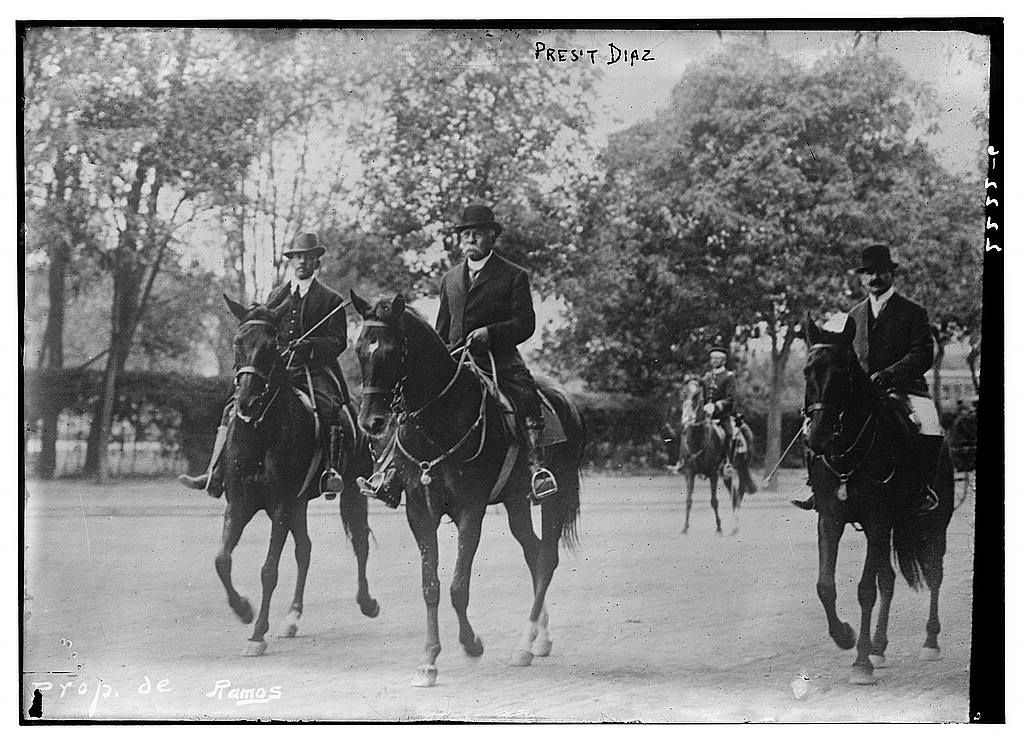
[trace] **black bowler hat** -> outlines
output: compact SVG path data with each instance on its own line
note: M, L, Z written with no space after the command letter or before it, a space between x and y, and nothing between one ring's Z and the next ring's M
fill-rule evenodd
M868 272L890 271L896 269L899 265L892 261L889 246L879 244L870 246L864 249L861 254L860 266L855 270L859 273Z
M322 256L326 251L326 247L320 244L317 233L301 233L296 235L290 248L283 253L286 258L296 254L314 252L317 257Z
M495 221L495 217L491 208L483 205L470 205L463 210L461 222L455 226L455 231L457 232L471 228L493 228L496 236L500 234L502 230L500 224Z

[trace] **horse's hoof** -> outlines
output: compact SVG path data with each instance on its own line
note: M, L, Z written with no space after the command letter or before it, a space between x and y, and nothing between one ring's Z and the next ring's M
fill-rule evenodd
M374 618L378 616L380 609L379 603L375 599L371 598L369 600L365 601L360 600L358 601L361 612L366 616L370 618Z
M255 640L248 640L242 656L249 657L258 657L263 655L267 647L267 644L265 640L253 641Z
M251 605L248 599L244 597L241 597L237 606L232 606L233 610L243 624L249 625L254 620L254 613Z
M683 528L680 533L680 535L687 535L688 533L688 528Z
M883 655L871 654L869 656L869 660L874 668L888 668L888 663L886 657Z
M534 656L539 657L545 657L549 656L552 648L552 642L549 638L545 640L537 640L533 643L531 651Z
M855 685L872 685L877 682L871 669L855 665L849 679L849 683Z
M918 658L922 661L937 661L942 659L942 655L940 649L937 647L933 648L929 647L924 647L920 650Z
M856 640L854 632L851 626L847 623L843 623L841 631L836 635L833 636L834 641L836 642L837 646L844 650L852 649L856 645Z
M719 528L716 528L716 535L718 536L722 536L723 534L721 527L717 527Z
M436 666L430 665L424 665L417 670L410 684L414 687L426 688L435 686L437 677L437 670Z
M475 636L473 641L468 644L463 644L463 648L467 655L474 658L479 657L484 653L484 646L482 640L479 636Z
M298 629L298 622L301 614L294 610L290 610L283 621L277 636L284 638L293 638L297 635Z
M528 649L522 649L516 651L513 655L509 665L519 667L526 667L531 665L534 657L532 652Z

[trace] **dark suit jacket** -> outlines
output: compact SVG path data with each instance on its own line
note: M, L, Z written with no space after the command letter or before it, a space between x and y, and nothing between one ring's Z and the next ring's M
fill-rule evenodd
M280 308L283 313L278 326L278 341L282 346L296 339L312 328L343 302L343 298L334 290L314 279L298 310L298 325L293 327L290 323L292 307L291 284L287 282L275 288L270 293L267 304L270 308ZM338 358L347 346L347 327L346 312L342 308L307 337L313 344L312 356L309 361L311 369L327 368L336 375L341 385L345 385Z
M734 414L734 400L736 388L735 373L727 369L718 375L713 371L709 371L704 375L702 382L707 402L716 404L716 414Z
M494 253L481 271L471 288L469 284L468 265L466 259L444 275L440 291L440 305L435 328L451 350L460 346L471 331L483 327L488 329L491 350L498 368L526 366L516 346L532 337L536 324L528 275L525 270Z
M871 319L870 300L865 299L851 310L847 319L845 332L853 335L853 346L862 368L869 375L884 369L889 370L894 374L896 387L903 392L923 396L930 396L924 375L934 363L934 347L927 313L924 308L898 293L894 293L882 310L877 319Z

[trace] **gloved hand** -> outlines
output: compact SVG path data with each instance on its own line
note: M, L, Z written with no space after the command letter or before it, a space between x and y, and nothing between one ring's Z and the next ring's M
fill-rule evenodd
M715 409L715 405L712 403L706 403L703 408L706 414L710 415L714 414Z
M871 382L884 391L886 391L894 387L895 381L895 375L892 371L885 369L873 373L870 378Z
M466 339L467 345L472 353L477 354L486 353L489 343L489 330L485 327L481 327L470 332Z
M309 339L302 339L288 345L289 352L294 354L291 359L293 365L298 364L303 364L308 363L313 354L313 342Z

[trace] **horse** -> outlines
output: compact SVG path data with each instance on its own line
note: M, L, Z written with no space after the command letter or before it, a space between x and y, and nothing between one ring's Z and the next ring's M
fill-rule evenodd
M358 424L374 440L394 428L395 465L405 491L407 520L421 553L422 590L427 612L427 632L424 657L411 682L413 686L428 687L437 683L437 659L441 650L438 626L439 587L437 531L441 518L447 514L459 530L458 553L450 590L451 601L459 620L459 640L466 654L476 658L484 652L483 642L472 627L467 614L472 563L480 539L482 519L489 504L504 503L510 530L521 546L533 582L533 600L525 628L510 664L528 667L535 656L547 656L551 650L545 597L559 560L558 545L574 546L577 540L576 523L580 506L580 468L584 444L584 426L580 413L566 393L551 382L541 383L541 390L553 406L565 429L566 441L544 448L545 462L557 479L559 490L541 501L541 537L534 533L530 504L530 472L524 454L501 428L503 413L480 377L470 369L471 359L463 355L464 364L455 361L436 330L406 304L402 295L371 305L352 291L352 303L364 321L356 347L364 380Z
M699 475L709 480L711 496L711 505L715 515L716 533L722 535L722 530L717 493L719 474L730 496L734 520L742 495L741 491L734 488L733 475L726 470L726 445L722 436L714 426L709 415L704 410L704 397L703 388L697 379L687 381L682 409L679 439L679 460L672 470L677 473L683 472L686 482L686 512L682 534L688 534L695 478ZM738 533L738 523L734 523L732 534ZM737 477L736 483L743 482Z
M874 668L886 666L887 624L896 580L889 553L893 552L903 576L911 588L919 589L923 580L931 594L925 641L919 656L923 661L940 659L938 603L946 544L946 531L953 512L953 470L948 447L943 448L934 487L939 499L938 507L926 513L917 512L918 492L914 471L907 458L907 443L917 434L909 431L906 416L892 407L888 395L878 390L863 371L852 348L852 335L821 330L808 315L806 326L809 349L805 370L805 455L817 513L818 565L817 592L827 618L829 635L841 649L858 648L850 680L854 684L874 684ZM860 631L855 641L852 627L837 617L835 576L838 547L846 524L860 524L868 544L857 595L861 610ZM874 636L870 632L874 604L881 596Z
M247 309L225 295L229 307L240 323L235 339L234 410L222 456L226 502L220 550L215 559L216 570L227 593L229 606L244 624L252 623L253 611L249 601L234 588L231 577L232 554L247 524L258 511L264 510L272 521L269 549L261 571L262 597L256 624L243 653L248 657L265 653L271 598L277 584L279 560L289 532L293 538L298 569L294 596L278 636L295 637L302 612L304 589L311 556L311 543L307 526L307 503L319 495L319 462L314 420L292 387L276 338L281 312L258 304ZM343 439L345 489L339 499L340 520L356 554L358 578L357 602L364 616L377 617L380 604L370 595L366 575L369 532L366 499L354 484L356 476L369 474L372 469L372 456L365 438L353 428L353 439Z

